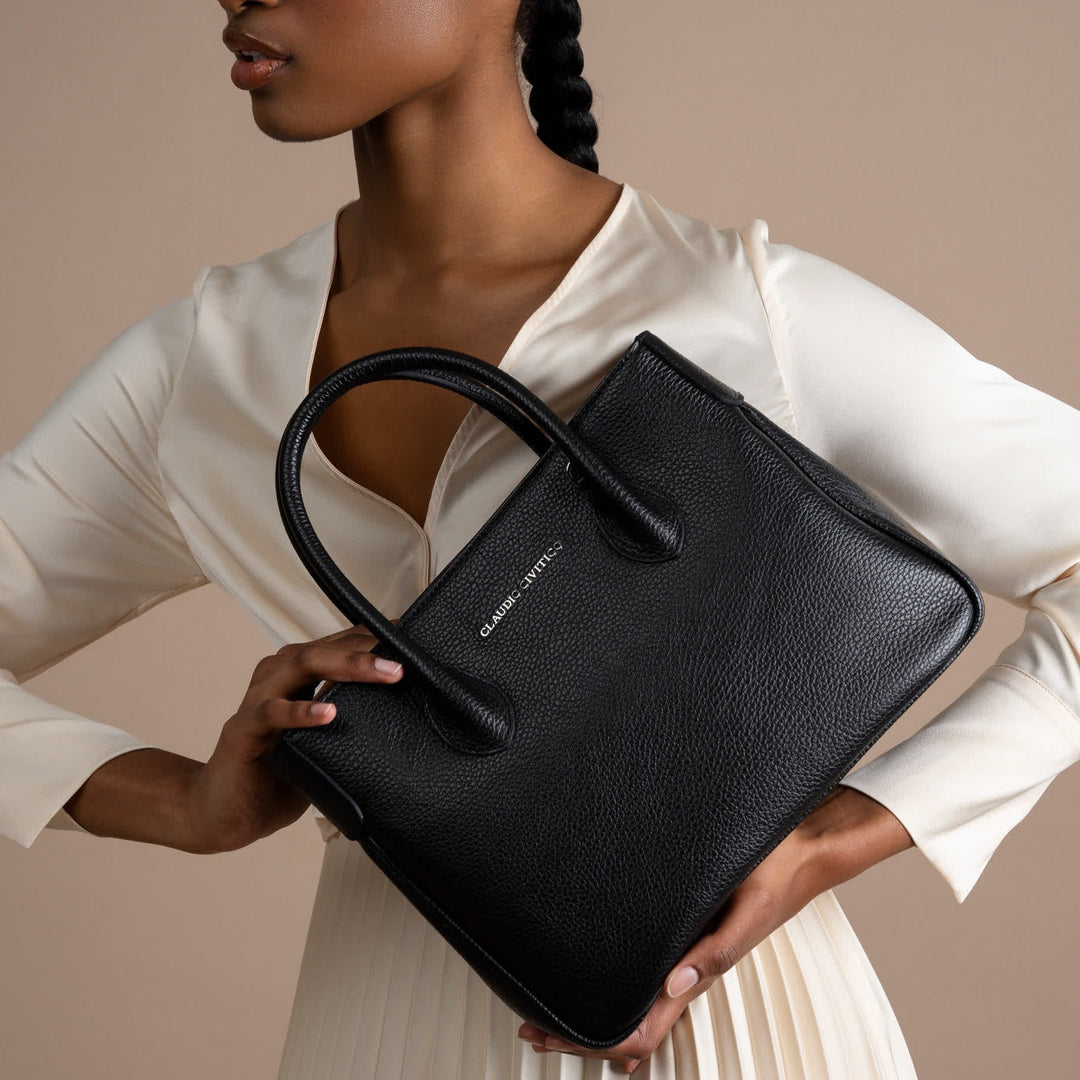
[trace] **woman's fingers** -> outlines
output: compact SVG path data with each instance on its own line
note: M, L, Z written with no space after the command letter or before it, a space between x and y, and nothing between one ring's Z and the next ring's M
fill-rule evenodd
M368 635L350 635L330 644L319 640L287 646L275 657L265 658L257 668L249 693L261 699L267 697L288 698L304 688L323 680L342 681L395 682L401 677L404 667L376 656L370 651L375 639Z
M778 925L776 904L772 893L753 884L745 883L732 894L730 905L716 930L701 937L676 966L665 983L665 993L672 998L678 998L690 991L703 980L718 977L731 968Z
M257 741L276 735L279 731L289 728L318 726L328 722L334 718L336 711L332 703L328 703L329 713L320 712L321 704L305 700L289 700L278 697L269 697L252 708L241 710L230 719L225 727L231 726L230 734Z
M721 910L716 928L699 939L671 972L659 997L633 1034L618 1045L599 1051L569 1043L530 1023L522 1024L518 1032L520 1037L546 1049L588 1057L608 1058L627 1071L635 1070L640 1062L653 1053L687 1006L690 1000L704 992L713 980L731 967L782 922L784 917L782 906L776 902L774 891L763 884L761 875L745 880ZM683 970L688 970L691 975L678 981Z
M634 1072L640 1065L642 1059L632 1058L622 1063L623 1071L629 1074ZM539 1053L553 1053L558 1051L535 1042L531 1044L532 1050Z
M679 1000L701 983L722 975L826 887L807 861L806 844L797 831L786 836L736 889L723 909L718 923L692 946L667 977L664 990L666 996Z
M665 994L677 1000L694 989L699 981L712 979L723 974L828 886L811 857L814 844L809 844L800 830L794 830L785 837L734 891L714 927L692 946L669 975L665 985Z
M321 726L336 717L336 709L327 714L321 714L312 710L313 702L270 697L250 707L240 709L227 720L222 728L219 745L236 756L239 761L253 762L264 754L276 743L284 729Z
M403 672L401 666L394 668L391 662L373 657L366 658L334 656L335 664L332 671L321 669L330 648L340 654L362 654L366 657L379 639L364 626L359 624L310 641L288 643L279 648L275 654L265 657L256 665L251 682L251 691L257 688L260 694L289 697L299 692L308 699L314 687L325 678L340 681L394 681Z
M399 663L392 672L383 669L389 662L370 653L370 636L368 649L349 648L347 636L342 643L325 644L320 640L285 647L283 653L260 660L242 705L223 727L222 735L226 742L237 740L234 746L243 744L242 757L257 757L276 741L282 729L317 726L329 722L337 713L332 703L326 703L332 711L327 715L322 710L323 702L314 702L307 697L297 699L292 696L302 688L312 688L321 680L394 683L400 679L404 669Z
M694 998L707 991L708 987L815 896L830 886L833 876L815 856L814 836L797 829L788 834L757 866L735 890L713 919L706 933L695 942L669 974L659 996L634 1032L624 1042L600 1051L566 1043L528 1021L519 1027L517 1036L546 1050L610 1059L629 1073L655 1051ZM679 973L688 970L686 978Z
M282 729L318 725L329 722L337 714L333 703L328 703L329 713L313 706L312 695L322 681L357 681L393 683L401 679L404 669L401 664L376 656L371 651L378 639L361 624L309 641L286 643L273 654L264 657L255 665L248 689L239 709L224 725L222 734L226 742L237 740L255 747L254 756L265 752L267 739L275 740Z

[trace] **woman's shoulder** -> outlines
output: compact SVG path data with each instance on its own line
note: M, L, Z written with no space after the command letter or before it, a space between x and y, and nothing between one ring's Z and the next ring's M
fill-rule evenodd
M220 302L243 305L268 302L283 291L294 291L301 282L320 280L334 254L334 232L337 215L336 211L330 218L282 243L245 260L210 264L202 268L197 276L200 300L209 294Z
M744 233L755 228L762 230L767 239L768 227L764 220L756 218L743 225L735 223L719 224L710 217L675 208L646 189L638 187L636 191L636 218L638 227L651 233L658 249L700 263L718 263L729 264L740 260Z
M719 223L712 218L675 209L661 202L649 192L639 189L642 220L650 226L661 248L678 253L708 269L731 268L752 276L768 309L775 309L780 293L788 287L813 290L832 299L859 299L874 293L879 301L901 303L898 298L850 266L829 256L824 245L802 246L780 236L773 238L770 222L766 217L741 215L727 224Z
M282 305L291 302L303 305L317 297L326 277L333 218L245 261L202 265L193 276L189 292L166 301L132 321L104 345L83 369L82 380L115 379L166 399L185 365L201 326L219 346L232 339L238 329L247 334L253 328L273 323L274 312L281 313Z

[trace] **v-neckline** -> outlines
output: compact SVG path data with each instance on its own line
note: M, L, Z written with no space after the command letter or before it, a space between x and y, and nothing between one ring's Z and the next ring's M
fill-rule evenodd
M449 477L483 408L474 402L458 426L440 463L430 495L423 525L396 503L352 479L331 462L317 442L313 431L308 441L317 459L327 472L353 491L385 505L410 524L424 542L429 570L432 530ZM620 195L607 217L553 290L522 324L496 366L508 372L524 349L525 345L551 310L563 297L599 249L616 230L636 192L630 184L623 182ZM320 294L320 309L309 344L309 354L300 393L294 397L298 404L309 393L313 365L320 335L325 319L338 258L337 223L344 209L355 200L350 200L337 209L332 219L323 226L326 241Z

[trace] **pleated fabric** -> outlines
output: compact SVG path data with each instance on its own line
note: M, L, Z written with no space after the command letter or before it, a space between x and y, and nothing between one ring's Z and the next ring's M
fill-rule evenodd
M560 1052L538 1053L515 1033L524 1020L497 997L358 844L334 832L327 842L277 1080L597 1080L627 1075L617 1063ZM633 1074L636 1080L912 1080L916 1075L906 1042L874 969L832 890L821 893L692 1001L655 1051Z

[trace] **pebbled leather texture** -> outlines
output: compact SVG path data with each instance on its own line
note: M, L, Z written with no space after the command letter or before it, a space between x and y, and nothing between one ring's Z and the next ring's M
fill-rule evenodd
M366 852L501 998L528 1021L584 1046L608 1048L630 1035L656 999L676 962L713 922L736 887L960 654L983 623L983 597L963 571L914 535L859 485L766 418L743 397L644 329L565 426L571 441L555 443L545 405L519 383L515 401L547 435L532 442L539 459L492 515L400 617L400 642L434 661L431 670L409 667L398 684L329 683L319 697L338 706L328 726L283 731L270 764ZM305 515L297 481L303 430L315 421L300 405L278 461L279 503L290 538L320 584L348 614L361 610L355 589L340 588ZM411 366L480 401L470 370L487 382L491 364L438 349L416 348L361 357L373 372L385 359L401 378ZM566 453L583 443L642 499L632 514L614 515L611 496ZM637 545L630 536L642 506L675 529L660 549ZM477 697L459 715L437 691L444 677ZM324 407L352 383L330 377L304 400ZM401 650L383 637L373 651L402 660Z

